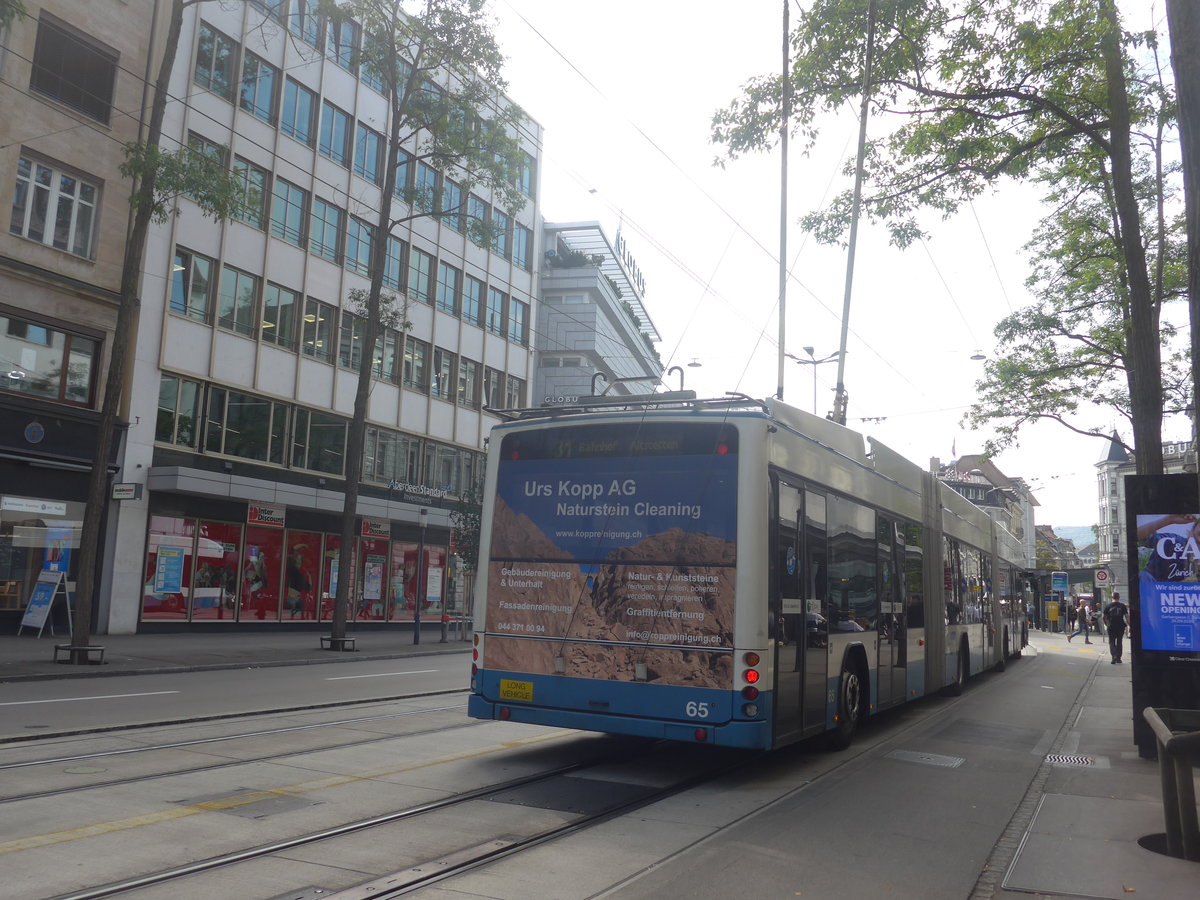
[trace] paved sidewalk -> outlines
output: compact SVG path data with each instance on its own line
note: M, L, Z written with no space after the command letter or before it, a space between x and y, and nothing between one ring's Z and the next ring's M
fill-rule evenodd
M464 641L456 629L448 634L446 643L440 643L441 630L437 622L423 627L420 644L414 645L411 625L389 630L347 630L355 642L353 651L333 651L321 648L321 638L329 634L328 626L307 631L209 632L93 636L92 645L104 646L104 662L98 665L73 665L54 661L55 645L70 643L69 636L0 635L0 682L160 673L214 669L335 663L466 651L471 646L469 630Z

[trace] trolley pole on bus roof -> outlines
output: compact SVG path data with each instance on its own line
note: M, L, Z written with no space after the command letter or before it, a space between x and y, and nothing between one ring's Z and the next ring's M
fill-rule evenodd
M776 398L780 400L784 398L784 366L786 354L786 303L787 281L787 206L788 134L791 111L789 69L790 65L789 42L789 0L783 0L781 93L782 99L780 138L781 154L780 204L779 297L778 304L779 308L778 367Z

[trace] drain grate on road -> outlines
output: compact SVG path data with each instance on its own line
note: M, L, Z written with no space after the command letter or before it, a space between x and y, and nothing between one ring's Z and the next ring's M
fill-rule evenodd
M913 751L895 750L885 755L890 758L908 762L941 767L952 768L965 764L965 758Z
M1051 754L1046 757L1047 761L1056 766L1085 767L1096 766L1096 758L1087 756L1075 755Z

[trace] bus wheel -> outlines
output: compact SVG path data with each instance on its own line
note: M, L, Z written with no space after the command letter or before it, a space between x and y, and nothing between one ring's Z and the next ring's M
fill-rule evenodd
M946 688L946 693L950 696L960 696L963 692L967 676L969 661L968 652L965 645L961 645L957 656L955 680Z
M857 666L848 658L843 662L838 691L838 719L835 729L830 733L828 743L832 750L843 750L849 747L858 724L863 704L862 695L864 688Z

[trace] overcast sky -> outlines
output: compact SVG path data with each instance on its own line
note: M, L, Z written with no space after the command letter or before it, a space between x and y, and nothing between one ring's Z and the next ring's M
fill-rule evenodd
M776 391L779 352L778 281L780 156L776 153L730 161L723 170L712 164L720 149L709 142L711 114L734 98L751 76L778 71L781 64L781 2L754 0L734 6L709 0L611 0L601 5L548 0L493 0L511 97L545 128L541 202L547 221L599 221L612 239L619 227L646 280L645 304L663 339L659 347L665 365L685 365L686 386L708 397L735 391L766 398ZM1035 194L1009 182L947 223L930 216L931 240L902 251L889 246L881 230L861 225L854 278L845 379L850 427L877 438L922 467L981 450L985 436L959 425L983 369L970 356L994 351L992 330L998 320L1032 301L1023 284L1028 270L1021 251L1040 213ZM785 349L802 358L810 345L819 359L839 349L846 252L818 245L794 223L847 185L840 169L854 151L857 123L853 109L827 125L812 157L793 152L789 166L789 267ZM1091 525L1097 517L1096 463L1107 454L1107 442L1076 436L1060 426L1044 425L1023 432L1021 445L994 460L1007 475L1030 481L1040 505L1037 523L1064 526ZM787 362L784 400L810 411L814 405L813 367ZM833 362L815 368L818 413L830 410L837 371ZM1125 429L1108 414L1097 413L1086 424ZM1164 440L1187 438L1187 423L1176 422L1164 434ZM1153 13L1143 8L1141 22L1128 23L1150 28Z

